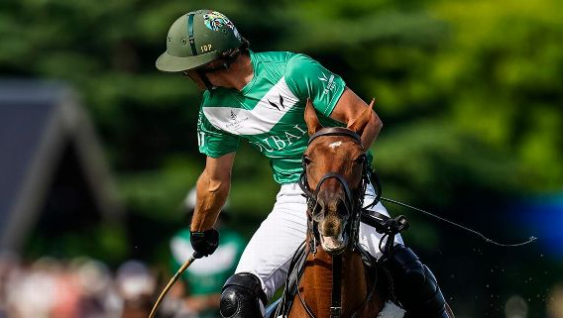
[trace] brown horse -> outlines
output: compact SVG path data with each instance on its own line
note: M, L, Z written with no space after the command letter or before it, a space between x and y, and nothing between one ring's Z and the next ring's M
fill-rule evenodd
M307 255L302 275L288 317L375 317L381 311L385 299L380 292L384 290L383 286L383 274L379 275L366 268L362 254L356 240L359 224L359 214L365 189L366 153L359 138L369 119L373 101L349 128L323 128L316 115L312 103L308 101L305 112L305 119L311 139L303 158L305 170L303 183L309 198L307 214L309 222L307 237ZM340 308L334 306L335 296ZM336 274L333 281L333 270L334 266ZM336 282L340 276L340 283Z

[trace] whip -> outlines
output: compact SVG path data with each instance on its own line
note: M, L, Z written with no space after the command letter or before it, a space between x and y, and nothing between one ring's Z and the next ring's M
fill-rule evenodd
M375 206L379 201L384 201L398 205L426 215L473 234L481 238L487 243L502 247L515 247L527 245L536 241L538 239L534 236L531 236L526 240L520 242L510 243L500 243L487 237L480 232L477 231L465 226L419 208L389 198L381 197L382 189L381 182L377 173L372 169L369 171L370 175L370 179L372 182L376 192L376 196L373 202L365 207L363 207L363 211Z
M149 318L154 318L160 304L165 296L178 279L193 262L197 259L203 257L198 254L195 251L185 262L179 269L171 279L163 290L159 296L152 309L150 313Z

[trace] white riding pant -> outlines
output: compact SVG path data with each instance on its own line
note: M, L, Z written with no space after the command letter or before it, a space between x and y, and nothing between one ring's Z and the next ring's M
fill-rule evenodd
M307 230L306 201L302 191L297 183L282 185L277 195L275 204L272 211L262 223L248 244L241 258L235 273L249 272L254 274L261 280L263 289L270 300L275 292L285 283L291 260L296 250L305 239ZM383 235L376 232L373 227L360 223L359 244L374 257L378 258L383 254L379 249L380 241ZM364 205L370 204L375 197L373 187L369 184L364 199ZM379 203L370 210L389 216L388 212L382 204ZM401 236L397 235L395 239L396 244L403 244Z

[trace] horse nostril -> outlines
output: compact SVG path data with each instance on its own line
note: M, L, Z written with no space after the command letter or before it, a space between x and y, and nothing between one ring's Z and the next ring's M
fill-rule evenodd
M339 200L337 206L337 212L342 216L348 216L349 214L348 208L344 200Z
M311 212L311 216L314 221L318 222L323 219L322 218L324 214L324 209L322 204L318 202L316 202L318 203L314 206L312 211Z

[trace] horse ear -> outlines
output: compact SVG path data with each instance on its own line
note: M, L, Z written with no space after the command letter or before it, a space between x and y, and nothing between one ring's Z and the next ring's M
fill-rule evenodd
M360 114L352 123L348 125L348 129L349 129L355 132L361 136L363 132L363 131L371 119L372 118L373 108L375 100L373 98L368 107L363 110Z
M308 130L308 132L310 136L314 134L322 128L317 116L313 105L310 99L308 97L305 109L304 117Z

